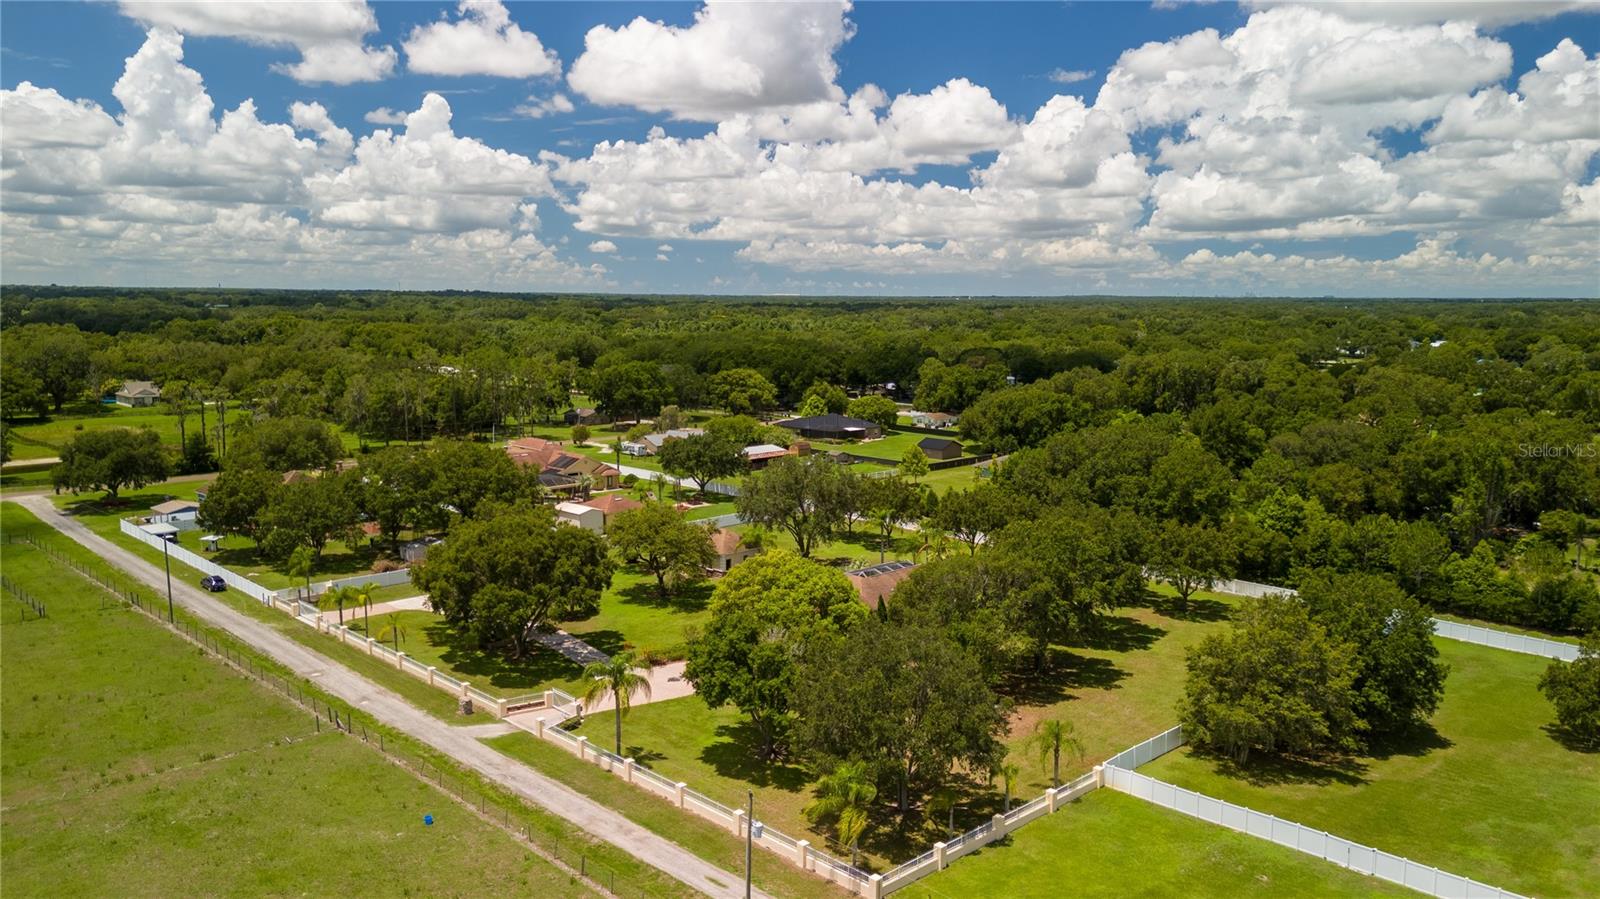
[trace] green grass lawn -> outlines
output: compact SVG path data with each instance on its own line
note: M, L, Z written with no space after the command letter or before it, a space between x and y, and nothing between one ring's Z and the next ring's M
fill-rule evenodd
M882 439L854 442L823 440L808 440L815 451L824 452L843 450L857 456L883 460L891 465L897 464L908 449L915 446L932 435L908 431L890 430Z
M1104 788L1018 830L1005 839L952 862L950 866L895 893L913 899L955 899L959 897L1002 895L1016 899L1051 899L1065 895L1114 899L1131 896L1236 897L1316 896L1323 897L1416 895L1398 886L1351 872L1285 847L1209 824Z
M962 491L971 489L983 480L978 475L978 465L953 467L931 472L917 481L942 495L952 490Z
M871 522L858 522L853 530L845 531L838 539L820 544L813 551L812 558L819 562L846 568L855 568L877 564L880 560L881 534ZM898 530L883 549L882 559L916 560L921 543L918 532ZM786 531L769 530L764 533L764 546L795 552L796 543ZM729 529L744 534L756 529L754 525L736 525Z
M1184 751L1168 754L1141 769L1142 773L1526 895L1600 896L1600 754L1568 750L1547 732L1554 714L1535 686L1548 661L1536 657L1439 639L1441 655L1451 666L1443 701L1428 730L1382 754L1323 763L1250 764L1241 769Z
M60 450L78 434L85 431L110 427L151 428L157 432L162 442L176 450L180 449L178 418L163 407L132 408L100 403L81 403L64 409L62 413L37 421L17 422L14 427L14 459L48 458L59 455ZM197 409L188 416L186 427L191 435L200 431ZM245 416L242 410L234 408L228 411L228 422L231 428ZM216 424L215 407L207 412L207 430L214 430Z
M443 617L431 612L409 610L372 616L370 624L374 636L394 649L394 637L384 631L394 619L402 631L398 649L425 665L435 666L442 672L495 696L510 698L550 688L559 688L571 692L582 683L581 667L552 651L536 648L519 661L499 650L481 650L447 623ZM347 610L345 622L360 633L367 624L358 610Z
M809 839L815 847L846 858L849 849L833 844L831 831L811 826L802 810L814 800L815 773L805 766L787 761L764 761L759 757L757 736L745 717L733 706L710 710L698 696L639 705L628 712L623 725L623 754L675 781L681 781L727 806L742 807L748 790L755 793L756 818L797 839ZM874 826L862 840L863 864L873 870L884 870L931 847L935 841L947 838L947 819L929 821L921 809L914 808L902 819L886 794L871 814ZM1001 810L1001 797L995 791L971 791L954 815L957 831L975 826ZM612 711L589 715L576 732L602 748L615 749L615 720Z
M1106 616L1102 634L1076 645L1054 647L1050 669L1042 676L1017 676L1001 690L1015 704L1008 743L1012 749L1011 761L1020 767L1018 794L1029 799L1050 786L1050 775L1027 743L1037 723L1049 717L1071 721L1085 750L1081 758L1062 758L1062 776L1065 781L1091 769L1093 765L1178 723L1175 706L1183 691L1186 652L1207 634L1224 627L1238 598L1203 594L1191 599L1189 613L1180 616L1170 603L1171 588L1154 583L1147 591L1148 605L1118 609Z
M708 503L685 511L685 518L692 521L712 518L733 513L737 511L735 502L731 501Z
M730 871L743 872L745 844L728 830L624 781L590 762L580 762L572 753L523 731L484 741L491 747L550 775L615 810L641 826L671 840L699 856ZM804 872L788 862L758 848L752 854L752 883L769 894L785 897L840 897L849 895L843 890Z
M440 793L350 737L315 727L313 716L240 675L74 576L62 574L54 561L28 546L4 546L6 576L47 601L49 618L19 621L20 603L7 595L0 620L4 665L0 779L6 822L0 837L0 865L8 896L116 895L581 895L585 889ZM5 507L7 533L45 528L21 510ZM424 827L422 815L434 814L434 826Z
M682 658L685 651L686 628L705 624L709 616L706 607L715 582L679 585L665 598L659 597L654 576L624 568L614 575L611 588L603 594L599 613L587 619L561 623L562 628L609 654L628 649L652 655L662 661Z

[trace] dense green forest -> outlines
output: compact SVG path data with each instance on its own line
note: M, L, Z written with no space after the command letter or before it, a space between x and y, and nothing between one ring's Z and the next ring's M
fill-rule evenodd
M169 409L223 405L252 419L312 418L335 423L368 444L439 437L485 437L558 415L577 390L617 417L652 417L666 405L766 414L794 408L818 382L857 393L884 392L921 410L957 413L969 446L1006 455L990 488L961 499L988 529L1069 506L1135 516L1151 528L1187 529L1183 545L1229 557L1229 574L1292 585L1311 568L1386 572L1422 599L1482 617L1572 629L1572 597L1549 598L1556 610L1530 607L1539 584L1563 574L1600 499L1600 306L1592 302L1314 301L1169 299L951 300L529 296L459 293L140 290L10 287L3 296L3 414L15 424L106 394L128 377L160 383ZM190 466L227 459L216 412ZM1542 523L1563 545L1558 555L1522 540Z

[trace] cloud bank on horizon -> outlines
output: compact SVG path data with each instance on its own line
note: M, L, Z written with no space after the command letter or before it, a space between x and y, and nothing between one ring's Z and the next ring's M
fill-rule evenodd
M447 287L520 290L607 289L735 292L1473 295L1600 294L1600 59L1565 35L1522 60L1494 29L1583 7L1572 3L1250 3L1232 28L1206 27L1124 48L1102 75L1065 56L1035 76L1052 94L1033 109L1007 108L1004 85L979 83L952 57L945 80L891 95L873 83L844 79L857 26L849 2L750 4L710 0L678 24L648 17L588 27L569 63L539 28L540 7L462 0L431 21L384 33L385 5L129 2L115 9L143 30L105 104L24 79L0 91L0 248L8 282ZM438 85L514 82L526 98L492 121L543 125L596 114L611 132L576 152L569 141L507 149L460 120L442 88L334 119L348 91L422 74ZM235 40L285 55L258 78L289 78L304 97L268 114L250 98L221 110L184 52L191 39ZM1598 39L1593 6L1576 17L1578 38ZM70 58L69 47L7 49Z

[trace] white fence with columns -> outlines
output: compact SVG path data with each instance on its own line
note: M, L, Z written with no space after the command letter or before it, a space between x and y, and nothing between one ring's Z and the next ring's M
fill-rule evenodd
M1290 821L1188 790L1131 770L1183 744L1182 727L1175 727L1108 760L1103 770L1105 786L1195 818L1282 845L1365 875L1374 876L1441 899L1520 899L1520 895Z

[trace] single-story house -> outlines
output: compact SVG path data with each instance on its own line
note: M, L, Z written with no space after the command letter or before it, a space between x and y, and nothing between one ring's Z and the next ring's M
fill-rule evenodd
M654 454L655 449L652 445L642 440L638 441L624 441L620 443L620 450L623 454L636 457L642 457Z
M548 489L559 491L576 489L583 475L588 475L592 489L616 489L621 484L621 474L618 469L590 456L567 452L559 442L529 437L509 441L506 447L507 455L519 466L537 468L540 472L540 482ZM545 477L549 474L560 475L571 481Z
M167 517L180 516L186 514L192 518L200 506L197 500L173 499L152 506L151 511L154 515Z
M868 567L844 572L855 587L862 602L870 608L876 610L883 600L892 594L900 582L907 578L916 567L915 563L899 560L895 560Z
M741 452L749 466L753 469L761 469L775 459L790 455L790 451L783 447L772 444L758 444L743 448Z
M714 551L717 557L713 566L716 570L725 572L735 565L760 552L759 548L746 544L742 535L727 529L718 529L710 535Z
M586 425L604 424L609 422L609 417L599 412L595 408L578 407L567 411L562 418L568 426L581 424Z
M663 445L669 441L704 435L706 430L699 428L679 428L645 435L641 440L651 447L652 454L659 451Z
M161 397L161 391L152 381L136 380L125 380L122 385L114 394L115 404L130 407L146 407L153 406Z
M956 440L934 437L928 437L921 440L916 446L931 460L943 460L960 458L963 452L963 445Z
M605 514L602 510L578 503L572 502L558 502L555 507L558 521L564 523L583 528L597 534L604 533Z
M846 440L860 440L875 439L882 436L882 428L876 423L835 413L792 419L776 422L778 426L797 432L800 436L815 439Z
M956 426L959 422L959 416L950 413L940 412L912 412L911 417L913 425L918 427L946 429Z
M588 476L591 489L598 490L613 490L621 487L621 474L618 469L590 456L561 453L545 469L573 477L581 483L583 477Z
M608 493L595 496L578 504L598 510L602 513L602 531L608 526L614 516L622 512L643 507L643 503L620 493Z

